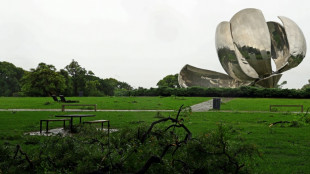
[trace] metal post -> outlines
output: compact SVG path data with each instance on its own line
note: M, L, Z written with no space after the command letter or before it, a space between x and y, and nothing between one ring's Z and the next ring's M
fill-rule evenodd
M70 124L70 130L72 133L73 125L73 117L71 117Z
M42 132L42 120L40 120L40 135Z
M48 120L46 120L46 133L48 133Z

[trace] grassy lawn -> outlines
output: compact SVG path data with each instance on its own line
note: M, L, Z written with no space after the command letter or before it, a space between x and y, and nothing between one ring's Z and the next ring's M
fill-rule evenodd
M257 158L258 165L254 172L261 173L310 173L310 166L308 165L310 158L310 124L303 124L299 127L292 127L285 125L276 125L270 128L268 124L278 121L291 121L300 119L301 115L288 113L242 113L234 112L230 113L212 112L201 113L193 113L184 117L185 123L195 136L202 133L214 130L218 124L222 123L228 126L232 126L235 132L234 140L239 141L246 141L250 143L256 144L262 155L261 159ZM23 132L35 131L39 131L39 120L46 118L54 118L54 115L60 114L60 112L1 112L0 133L0 142L9 142L13 144L21 143L25 150L29 145L22 144L23 140L29 136L23 136ZM105 119L109 119L111 123L111 127L119 129L127 126L134 127L142 123L148 124L158 119L158 113L154 112L95 112L96 116L95 118L83 118L83 120ZM62 126L62 124L57 122L51 122L49 127L53 128ZM177 113L159 113L163 116L173 116ZM76 119L74 124L78 124L78 119ZM94 112L87 112L93 114Z
M97 104L97 109L104 109L127 110L134 110L139 109L143 110L162 109L173 109L171 110L177 109L183 104L185 106L189 106L206 101L212 99L207 97L66 97L67 100L76 100L80 101L80 104ZM53 101L52 97L0 97L0 109L60 109L62 103L58 103Z
M242 113L237 111L269 111L269 104L303 104L305 108L310 106L309 100L305 99L234 99L221 105L221 109L226 110L233 110L233 112L200 112L181 116L185 119L184 124L190 129L194 136L212 131L216 128L218 124L224 124L230 127L234 130L233 141L244 141L256 145L263 156L256 159L257 165L255 169L255 173L310 173L310 123L300 122L295 126L290 126L290 124L280 124L270 127L270 124L277 121L298 121L304 114L295 114L290 112L282 113L273 112L271 113L256 113L252 112ZM27 149L34 148L32 144L24 144L25 140L31 136L24 135L24 132L39 131L39 119L55 118L54 115L64 114L63 112L13 112L5 111L0 113L0 143L20 144L27 153ZM163 98L157 97L84 97L80 98L67 98L70 100L80 100L81 103L97 103L99 109L178 109L181 104L190 105L208 100L209 98L181 98L167 97ZM140 124L148 124L163 117L172 116L176 116L175 112L83 112L86 114L96 114L96 117L88 118L83 118L83 121L89 120L106 119L110 120L112 128L120 129L127 126L131 127L135 127ZM60 108L58 103L53 102L51 98L2 98L0 100L0 108ZM49 128L63 127L61 122L50 122ZM75 119L73 124L77 125L79 120ZM65 114L71 114L77 112L66 112ZM44 105L45 102L52 102L48 105ZM283 108L284 110L289 108Z
M236 98L232 100L231 100L226 103L221 104L221 110L243 111L269 111L269 106L272 105L303 105L304 109L305 112L308 107L310 107L310 99L282 99L276 98L278 99L272 98ZM300 111L300 107L279 107L275 109L278 111Z

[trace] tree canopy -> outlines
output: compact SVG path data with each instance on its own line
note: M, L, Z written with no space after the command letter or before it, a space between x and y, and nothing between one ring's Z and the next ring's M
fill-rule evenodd
M157 85L159 87L165 87L176 88L180 88L180 86L178 82L178 74L174 74L176 75L168 75L158 82Z
M53 94L60 94L64 92L66 87L65 80L65 78L58 72L56 72L56 68L52 65L48 65L44 63L40 63L37 67L36 69L32 69L28 72L26 73L22 80L23 85L22 88L22 92L29 96L49 96Z
M126 82L121 82L117 80L112 78L108 78L104 79L97 77L91 70L87 70L81 66L80 66L78 62L73 59L68 65L58 71L53 65L49 65L45 63L39 63L37 67L26 71L21 68L15 67L12 63L6 62L0 62L0 96L11 96L15 95L26 96L47 96L54 95L77 96L81 94L84 96L96 96L115 95L115 91L125 91L134 89Z
M16 66L11 63L3 61L4 62L0 62L0 96L11 96L15 93L19 92L20 90L20 81L24 74L24 70L21 68L16 67Z

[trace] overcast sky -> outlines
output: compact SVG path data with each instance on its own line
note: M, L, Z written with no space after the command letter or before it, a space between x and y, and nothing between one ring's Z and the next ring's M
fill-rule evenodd
M131 0L0 0L0 61L7 61L26 70L37 67L40 62L54 65L58 70L63 68L74 59L83 67L94 72L97 77L104 78L111 77L128 83L134 87L156 87L156 83L166 75L178 73L186 63L200 68L212 70L225 73L219 62L215 47L215 31L218 24L222 21L229 21L234 14L245 8L256 8L262 10L266 20L281 22L276 16L285 16L296 22L304 33L308 45L310 37L310 1L302 0L259 0L253 1L243 0ZM283 73L280 83L285 80L289 83L284 88L300 88L310 80L310 61L308 54L298 67Z

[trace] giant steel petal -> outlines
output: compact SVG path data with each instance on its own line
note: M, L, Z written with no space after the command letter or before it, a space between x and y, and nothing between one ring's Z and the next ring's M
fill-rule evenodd
M247 62L253 67L260 77L264 77L269 75L272 73L271 62L271 43L269 31L263 15L261 11L257 9L244 9L235 14L230 21L231 25L231 29L232 35L233 40L238 49Z
M279 72L283 72L295 67L301 63L306 54L306 49L307 51L306 45L306 41L303 33L296 23L290 19L286 17L282 16L279 16L279 18L282 22L283 23L287 38L289 47L289 52L290 56L287 60L287 65L280 69Z
M241 54L236 55L236 51L237 51L233 43L232 36L231 37L230 23L228 22L222 22L217 26L215 39L216 47L220 63L229 76L240 81L245 80L252 80L259 77L255 71L247 62L243 63ZM250 73L244 73L248 71L254 71ZM245 72L242 70L245 69Z
M277 84L282 76L282 74L274 74L272 75L267 77L259 80L256 83L256 84L265 88L274 88L278 85Z
M289 46L287 38L284 27L280 24L279 23L270 21L271 22L267 22L268 27L269 29L272 46L271 44L271 54L274 61L276 65L276 71L278 71L280 70L288 64L288 60L290 56L289 50Z
M187 87L191 87L196 86L212 88L215 87L220 87L233 88L249 84L251 82L241 82L236 80L225 74L213 71L197 68L193 66L189 65L185 65L182 69L179 74L178 79L180 86L185 88Z

